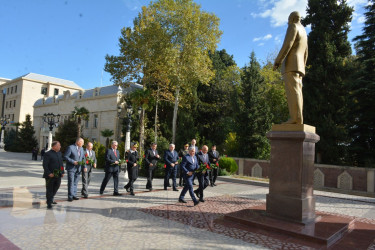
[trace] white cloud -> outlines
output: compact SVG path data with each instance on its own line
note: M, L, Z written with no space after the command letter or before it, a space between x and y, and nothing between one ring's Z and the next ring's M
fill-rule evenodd
M271 20L271 24L276 27L284 25L287 23L289 14L294 11L298 11L303 16L307 15L306 14L307 0L276 0L271 3L269 3L269 8L260 13L251 13L251 16L255 18L257 17L268 18L268 16ZM265 1L261 0L260 1L261 4ZM356 0L359 1L361 0Z
M361 23L361 24L365 22L366 21L366 17L362 15L357 18L357 23Z
M272 38L272 35L270 34L268 34L262 37L257 37L253 39L254 42L258 41L262 41L260 40L265 41L266 41Z
M264 46L264 43L259 43L258 46Z
M132 11L135 11L139 9L141 5L140 1L136 0L123 0L123 1L128 9Z

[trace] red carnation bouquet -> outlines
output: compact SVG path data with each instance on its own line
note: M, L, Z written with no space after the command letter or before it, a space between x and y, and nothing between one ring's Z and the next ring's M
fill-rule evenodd
M206 163L201 163L199 168L194 172L199 173L206 173L207 170L211 170L211 167Z
M212 164L214 163L210 164L211 169L217 169L219 167L219 163L217 161L216 164Z

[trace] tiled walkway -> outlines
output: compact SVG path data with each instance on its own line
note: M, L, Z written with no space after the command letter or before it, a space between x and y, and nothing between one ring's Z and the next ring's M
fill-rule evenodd
M186 196L187 204L177 203L179 192L167 191L162 190L162 180L158 179L154 180L155 191L149 192L145 190L146 179L141 178L135 182L136 196L125 195L118 197L112 196L113 185L111 180L103 196L98 195L100 183L105 173L99 170L93 173L90 198L67 203L66 177L56 197L58 204L51 210L46 210L45 199L45 192L40 162L28 161L28 155L0 152L0 249L166 249L311 249L312 245L304 245L301 241L278 237L237 227L231 227L219 221L224 214L264 203L268 188L264 187L223 182L215 187L209 187L205 190L206 202L194 207L188 195ZM317 210L324 212L352 216L371 223L375 223L375 199L316 191L317 197ZM125 180L122 175L120 185L124 185Z

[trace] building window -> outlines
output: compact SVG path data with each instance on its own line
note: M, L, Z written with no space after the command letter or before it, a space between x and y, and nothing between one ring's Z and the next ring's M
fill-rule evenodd
M16 107L16 100L14 100L13 103L13 107Z
M85 128L89 128L89 120L85 120Z
M82 97L82 93L80 91L79 95L79 99L83 98Z
M12 101L9 101L9 108L13 107L12 106Z
M54 95L59 95L59 89L55 88L54 91Z
M7 88L7 94L9 94L9 88Z
M14 114L12 114L11 122L12 121L14 121Z
M47 87L41 87L41 94L43 95L47 95Z
M93 126L95 128L97 128L98 122L98 115L94 115L94 119L93 123L94 121Z
M99 90L97 89L95 89L94 96L98 96L99 94Z
M8 101L6 101L6 108L8 108Z
M17 86L16 84L14 92L17 93Z
M13 87L11 87L11 94L13 94Z

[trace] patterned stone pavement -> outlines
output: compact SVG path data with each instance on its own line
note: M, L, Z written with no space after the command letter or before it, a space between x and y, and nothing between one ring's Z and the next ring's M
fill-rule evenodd
M144 189L147 180L141 178L135 182L136 196L127 195L123 189L124 196L112 197L113 183L111 180L103 196L99 196L99 187L104 174L101 170L95 170L90 188L90 198L67 203L66 177L56 197L57 205L51 210L46 210L45 199L45 192L40 163L29 161L26 155L0 152L0 249L161 249L313 249L314 245L305 245L300 241L287 238L274 237L261 232L251 231L238 227L229 227L224 223L218 223L223 214L263 204L268 191L267 187L221 182L215 187L208 187L205 191L206 202L194 207L188 195L186 196L187 204L177 203L179 192L167 191L162 190L162 180L154 179L155 191L149 192ZM316 191L318 211L354 217L368 223L375 223L375 199ZM122 175L119 186L124 186L125 180ZM370 249L375 249L374 243Z

